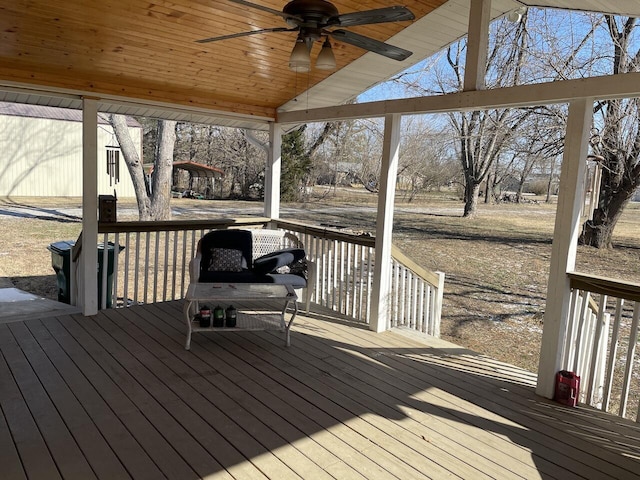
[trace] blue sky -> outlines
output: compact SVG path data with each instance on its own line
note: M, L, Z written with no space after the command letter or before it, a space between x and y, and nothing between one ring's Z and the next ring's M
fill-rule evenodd
M581 43L586 34L592 27L594 19L602 19L602 16L595 16L582 13L550 9L541 9L531 8L528 13L530 20L528 25L535 24L537 28L530 27L529 31L532 43L530 50L543 59L546 55L551 64L554 56L559 61L570 56L576 46L580 44L581 48L574 63L578 66L594 55L602 59L598 62L592 63L589 68L576 68L572 77L586 77L612 73L610 57L613 53L612 42L604 24L598 26L593 37L588 42ZM423 89L433 89L436 72L446 70L446 57L443 50L400 73L405 79L417 82ZM407 98L418 96L417 92L391 81L386 81L365 92L358 97L358 102L364 102L388 99ZM631 43L631 52L636 53L640 47L640 34L637 28ZM537 75L532 73L532 78L526 83L538 83L552 80L541 73ZM492 24L493 31L501 20L496 20Z

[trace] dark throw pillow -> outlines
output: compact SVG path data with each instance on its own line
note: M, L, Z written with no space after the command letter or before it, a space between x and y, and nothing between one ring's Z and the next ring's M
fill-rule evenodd
M210 262L208 267L208 271L233 272L241 272L243 268L243 259L242 252L236 249L220 248L211 248Z

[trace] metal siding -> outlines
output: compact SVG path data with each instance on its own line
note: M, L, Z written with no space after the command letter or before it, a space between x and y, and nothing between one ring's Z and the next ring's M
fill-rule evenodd
M82 172L73 161L81 156L81 130L75 125L69 122L60 122L42 119L2 116L0 120L0 147L2 151L2 175L0 179L0 193L5 196L81 196L82 188L74 188Z
M77 122L9 116L0 116L0 186L0 196L82 196L82 124ZM114 188L109 186L109 177L106 171L106 146L111 140L110 127L101 125L98 136L99 160L103 164L98 166L98 189L101 194L113 193ZM136 195L126 166L121 157L120 172L120 182L116 188L118 197L131 197ZM132 127L132 137L139 150L141 129Z

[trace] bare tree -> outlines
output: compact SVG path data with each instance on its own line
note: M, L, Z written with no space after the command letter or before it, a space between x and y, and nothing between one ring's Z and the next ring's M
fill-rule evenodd
M438 125L433 116L420 116L403 118L401 145L398 172L398 187L404 191L406 200L411 202L418 193L434 190L449 184L459 175L450 155L451 147L449 139L442 126Z
M458 112L448 114L449 122L457 137L455 149L463 175L464 183L464 217L470 217L476 215L481 185L487 178L498 158L510 145L518 129L532 112L526 109L504 109L488 111ZM488 53L486 77L487 88L505 87L520 84L527 68L527 53L529 49L529 39L525 14L522 22L512 23L505 20L499 20L494 24ZM422 75L403 75L395 79L411 90L431 94L442 94L462 90L464 86L464 63L466 52L466 38L448 47L443 62L437 62L427 65L433 71L434 77L431 82Z
M476 212L481 185L484 181L487 202L500 190L502 181L513 176L518 177L521 184L526 180L527 170L533 169L531 156L538 159L555 158L562 151L564 127L566 123L566 105L528 108L452 113L448 116L456 141L456 152L463 176L465 216L473 216ZM501 18L492 24L485 78L487 89L589 76L602 57L596 41L596 31L602 23L602 16L570 13L558 11L531 8L517 24ZM443 94L463 90L464 62L466 54L466 38L452 45L444 52L424 63L421 70L405 72L394 79L395 83L403 85L407 91L422 94ZM538 124L543 124L547 134L536 132ZM522 139L526 136L531 136L523 145Z
M366 187L377 182L380 160L380 153L379 148L382 135L377 120L348 120L350 121L332 122L311 128L309 133L311 145L318 145L315 149L309 150L314 165L313 169L315 178L321 183L328 184L335 187L342 182L356 182L361 183Z
M602 125L601 141L594 146L594 153L604 156L599 202L594 212L593 219L585 223L581 240L585 244L599 248L611 248L613 231L624 209L640 186L640 110L639 99L612 100L600 102L595 107L597 125ZM633 35L637 36L638 18L617 17L606 15L607 31L612 42L613 55L610 56L614 74L640 71L640 48L632 48Z
M153 221L170 219L171 213L169 204L170 198L172 166L173 162L173 151L175 140L175 121L159 120L158 124L156 148L154 158L154 166L151 185L147 184L142 162L129 133L126 117L122 115L111 114L109 118L120 146L135 189L140 221Z

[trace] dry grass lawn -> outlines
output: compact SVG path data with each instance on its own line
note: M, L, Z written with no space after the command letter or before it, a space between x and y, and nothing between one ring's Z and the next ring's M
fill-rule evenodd
M535 371L537 370L556 206L542 203L480 205L480 213L475 219L462 219L462 203L451 194L432 194L407 203L398 195L395 215L394 242L424 267L446 273L442 334L445 339L507 362ZM18 288L55 299L56 289L47 245L53 241L76 238L80 230L79 219L65 213L64 207L78 207L80 199L46 199L41 201L14 199L0 204L0 276L9 277ZM376 196L363 190L339 190L318 197L303 205L284 205L284 217L307 222L371 231L375 229ZM580 246L577 270L636 282L640 281L640 205L636 203L629 206L615 232L615 248L604 252ZM261 204L248 202L207 202L174 198L175 205L185 212L180 218L186 218L190 208L200 210L205 204L212 207L210 215L218 217L225 207L240 209L259 208ZM13 202L30 205L30 219L9 214L7 209ZM42 218L48 209L58 211L52 218ZM119 208L134 203L119 201Z

